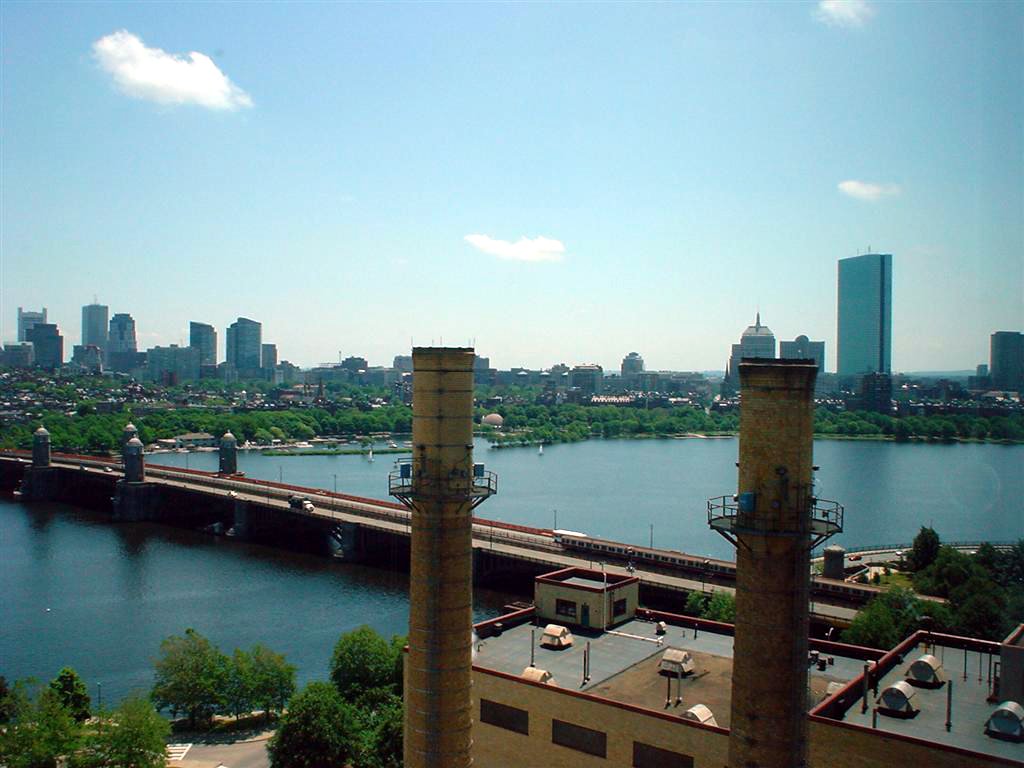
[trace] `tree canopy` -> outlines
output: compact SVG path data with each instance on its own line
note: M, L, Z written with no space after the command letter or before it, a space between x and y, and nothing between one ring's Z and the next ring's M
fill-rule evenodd
M174 717L179 713L186 713L193 728L201 721L208 721L222 704L228 676L228 660L211 642L190 627L183 636L170 636L161 643L160 656L155 665L155 681L152 691L153 700L159 709L168 709Z
M337 768L348 764L359 752L359 724L354 709L342 699L334 685L324 682L311 682L290 700L287 712L281 718L277 730L267 746L271 768Z

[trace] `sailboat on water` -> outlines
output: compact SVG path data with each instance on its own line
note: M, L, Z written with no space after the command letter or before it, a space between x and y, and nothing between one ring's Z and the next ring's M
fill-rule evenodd
M542 457L544 452L543 448L543 444L538 445L538 455Z
M368 460L371 464L374 461L373 450L372 444L369 448L368 455Z

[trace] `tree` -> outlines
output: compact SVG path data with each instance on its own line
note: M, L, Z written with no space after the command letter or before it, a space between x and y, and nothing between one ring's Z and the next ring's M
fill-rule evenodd
M688 595L685 607L685 612L690 615L702 617L707 605L707 597L706 593L693 591Z
M82 753L73 763L74 768L163 768L166 764L166 739L170 732L170 723L158 714L150 700L139 694L135 694L125 699L104 721L103 727L96 729L90 736Z
M274 735L267 745L271 768L335 768L348 764L357 753L359 745L359 727L356 715L352 708L344 702L333 685L323 682L311 682L289 702L288 710L283 716Z
M940 538L934 529L922 526L919 532L914 538L909 559L909 563L913 571L922 570L932 564L938 555L940 547Z
M80 743L80 726L64 706L57 692L49 687L40 688L33 699L29 692L30 683L18 682L10 696L12 716L7 726L0 730L0 764L8 768L55 768L59 758L73 752Z
M63 705L77 722L82 723L90 717L90 699L86 686L75 670L69 667L64 667L55 679L50 683L50 687L59 697Z
M715 592L710 599L704 612L703 618L714 621L729 623L734 623L736 614L735 600L733 596L725 592Z
M152 697L158 709L169 709L174 717L183 712L188 715L190 727L195 727L199 721L208 721L222 703L227 679L228 660L210 641L189 627L183 636L170 636L161 643L161 656L155 664L155 681L152 691Z
M330 677L342 697L350 701L356 699L366 691L373 688L397 689L396 666L393 647L378 633L366 624L342 635L336 643L332 656Z
M392 694L386 693L376 701L373 707L365 707L361 703L357 710L361 716L362 743L359 757L355 764L357 768L401 768L403 751L403 711L401 698Z
M250 654L240 649L235 649L233 656L228 660L223 702L226 710L237 718L252 711L254 707L253 702L254 679Z
M0 676L0 724L4 724L10 721L13 714L13 702L11 698L11 691L4 676Z
M284 655L276 653L263 645L257 644L249 652L249 665L252 683L251 694L252 705L264 711L268 718L272 714L282 710L295 691L296 667L286 662Z

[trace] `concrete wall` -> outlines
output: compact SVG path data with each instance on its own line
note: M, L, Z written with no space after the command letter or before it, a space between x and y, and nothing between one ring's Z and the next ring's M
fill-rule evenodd
M674 716L661 716L553 687L536 685L475 668L473 689L474 735L473 756L475 766L481 768L584 768L602 766L633 766L634 740L693 757L694 768L722 768L727 761L728 737L724 729L712 729L686 723ZM607 733L607 758L602 758L552 743L552 719L557 719ZM529 734L525 735L480 721L480 702L482 698L529 711Z

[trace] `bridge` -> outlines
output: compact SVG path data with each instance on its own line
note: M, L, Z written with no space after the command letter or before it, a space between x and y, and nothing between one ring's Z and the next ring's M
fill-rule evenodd
M0 451L0 490L20 489L23 500L59 500L109 513L114 521L151 521L207 530L214 533L277 546L289 546L338 558L404 569L408 567L410 514L405 507L393 502L251 478L238 474L226 475L185 468L146 464L144 483L125 483L125 466L117 459L53 453L48 467L33 467L29 451ZM638 575L644 604L678 611L687 594L694 591L733 592L728 567L712 572L648 563L607 553L574 551L557 542L553 531L475 517L473 526L474 576L479 584L532 594L532 581L536 575L569 566L600 567L602 562L609 573ZM876 590L854 586L842 597L815 589L811 605L811 621L846 627L861 606ZM666 562L683 554L664 549ZM630 545L619 545L620 552L632 552Z

